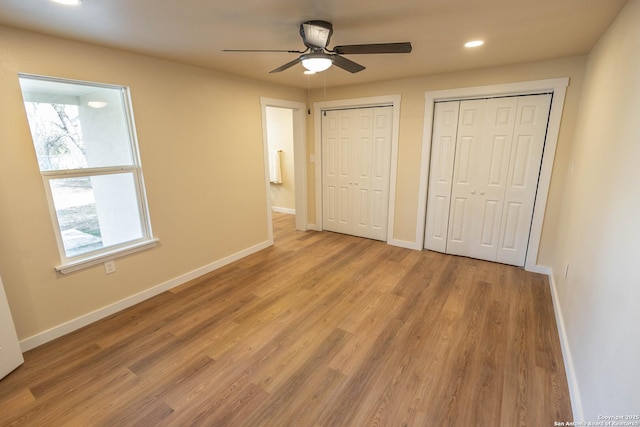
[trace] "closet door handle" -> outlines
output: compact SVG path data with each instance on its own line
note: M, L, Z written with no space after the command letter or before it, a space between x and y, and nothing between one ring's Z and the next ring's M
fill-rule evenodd
M476 191L475 190L471 190L471 193L472 195L476 193Z
M480 195L484 195L485 193L486 192L482 191L481 190Z

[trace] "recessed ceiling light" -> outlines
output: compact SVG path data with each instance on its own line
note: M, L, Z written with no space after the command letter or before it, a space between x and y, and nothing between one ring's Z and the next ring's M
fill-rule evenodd
M82 1L83 0L51 0L53 1L60 4L67 5L80 5Z
M484 41L482 40L473 40L475 41L470 41L464 44L465 47L469 48L476 47L480 46L484 44Z

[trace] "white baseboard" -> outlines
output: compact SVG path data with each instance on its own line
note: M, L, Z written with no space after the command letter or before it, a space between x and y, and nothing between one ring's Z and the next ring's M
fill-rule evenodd
M322 228L316 224L307 224L307 229L309 230L318 231L322 231Z
M272 242L266 241L221 259L138 293L59 325L25 339L20 342L22 352L25 352L83 327L125 309L173 288L227 265L231 263L268 247L272 245Z
M557 289L552 269L548 267L548 274L554 310L561 346L567 379L569 390L574 421L579 421L584 420L584 414L577 381L566 330L563 316L558 297Z
M295 215L296 211L295 209L280 207L271 206L273 207L271 208L273 212L277 212L282 213L291 214Z
M387 244L391 245L408 249L416 250L420 251L423 249L420 244L416 243L417 242L412 242L396 239L391 239L387 241Z
M548 276L551 284L552 276L552 272L551 267L538 265L537 264L530 267L525 266L525 270L531 272L542 274Z

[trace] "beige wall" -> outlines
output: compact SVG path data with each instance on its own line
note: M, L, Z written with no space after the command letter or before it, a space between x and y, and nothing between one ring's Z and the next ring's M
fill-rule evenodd
M631 0L589 56L574 143L570 156L574 172L567 175L564 196L555 243L558 248L552 262L559 303L572 359L570 364L574 372L574 407L578 406L576 420L597 421L598 415L639 414L640 407L640 268L640 0ZM565 263L569 263L568 276L564 278Z
M0 27L0 118L0 269L19 336L22 340L202 267L267 240L268 236L260 96L304 102L304 91L260 83L202 69L101 47ZM55 274L54 267L60 260L18 84L18 72L130 86L154 236L160 239L159 247L116 260L116 273L106 276L102 265L66 275Z
M280 208L293 211L295 210L295 188L294 165L294 145L293 122L293 111L288 108L270 107L266 107L267 129L267 139L269 150L280 150L282 183L278 184L270 183L270 191L272 208Z
M267 240L261 122L260 96L302 102L307 99L306 91L273 86L197 68L115 50L0 27L2 46L0 80L3 96L0 112L6 123L0 130L3 152L12 154L0 157L0 232L0 267L21 340ZM53 271L59 259L28 129L16 73L20 72L125 85L131 90L154 234L161 239L160 247L116 261L117 274L106 276L101 265L63 277ZM570 78L544 227L539 264L550 265L554 257L557 220L581 85L585 57L570 58L372 84L311 91L309 102L398 94L402 96L399 139L398 176L396 194L394 237L400 240L415 241L425 91L563 77ZM314 163L307 163L309 223L315 223ZM307 117L308 153L314 153L313 115Z
M328 88L311 92L311 102L400 94L402 98L399 137L394 235L396 239L415 243L416 235L419 189L419 180L425 104L425 92L429 91L566 77L570 78L560 132L539 254L538 264L549 266L554 255L555 238L558 231L557 218L562 197L564 181L582 83L585 56L483 69L348 87ZM314 163L308 163L308 181L310 222L315 223L314 174ZM311 118L307 126L309 137L307 152L314 152L314 143L312 133L313 125Z
M0 154L0 269L20 339L25 339L265 241L268 237L261 122L260 97L314 102L398 94L402 95L394 238L409 241L415 240L425 91L564 77L570 77L544 224L538 264L551 266L571 356L569 369L574 375L574 404L588 421L600 415L638 412L640 347L636 325L640 324L639 220L640 134L640 0L631 0L589 57L576 57L363 85L306 91L275 86L116 50L0 27ZM154 234L161 239L160 247L116 260L117 273L107 276L101 265L68 275L56 274L53 267L60 261L24 111L16 73L20 72L130 86ZM314 163L307 163L309 223L315 223ZM307 153L314 153L313 116L307 116ZM565 263L569 264L567 280L563 276Z

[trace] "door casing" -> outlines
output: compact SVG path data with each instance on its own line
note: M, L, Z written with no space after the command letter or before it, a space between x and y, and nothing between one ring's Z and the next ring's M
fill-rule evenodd
M1 278L0 279L0 379L8 374L24 362L21 349L15 329L8 303Z
M546 205L557 144L566 91L569 81L569 77L554 79L530 81L425 92L425 108L421 165L420 170L419 199L417 215L416 234L414 249L422 250L424 243L427 193L431 147L431 138L433 127L433 114L436 101L473 99L488 97L549 93L553 93L546 139L542 160L538 188L535 201L530 235L525 263L525 270L546 274L549 268L537 264L538 254Z
M532 215L548 121L548 114L552 97L548 94L500 97L438 103L435 110L437 122L432 138L431 166L427 207L427 229L424 248L519 266L524 265Z
M393 107L373 107L371 108L345 109L325 111L322 116L323 124L322 146L323 154L323 229L379 240L387 240L387 223L392 123Z
M292 110L293 118L293 126L294 164L296 225L296 229L303 231L308 229L307 209L306 150L306 122L307 106L303 103L292 101L261 97L260 100L262 116L263 150L263 156L265 175L266 201L267 211L268 242L273 244L273 232L269 178L268 173L269 169L268 162L267 114L266 111L267 107L273 107L284 108Z
M396 242L393 237L395 218L395 212L398 148L400 105L401 95L384 96L320 102L314 103L314 130L315 150L314 154L315 170L315 224L309 224L307 228L321 231L323 222L322 187L322 113L327 110L390 106L393 107L391 147L391 161L389 179L389 193L387 223L387 237L386 242L397 246L404 246L403 242Z

